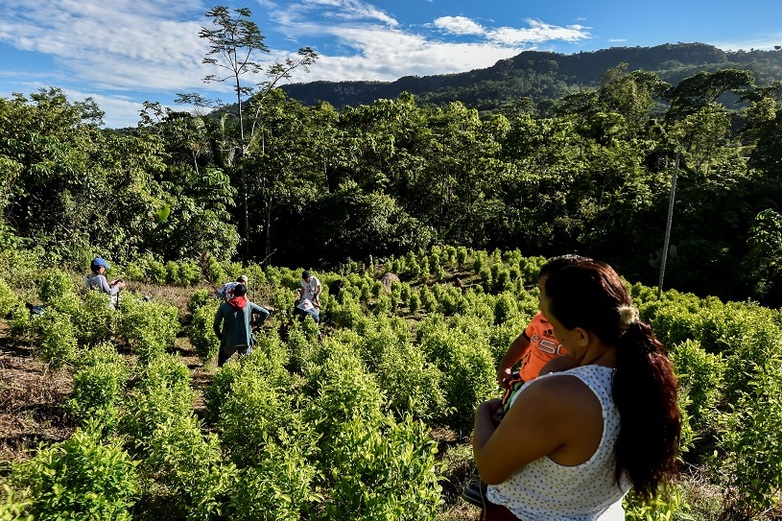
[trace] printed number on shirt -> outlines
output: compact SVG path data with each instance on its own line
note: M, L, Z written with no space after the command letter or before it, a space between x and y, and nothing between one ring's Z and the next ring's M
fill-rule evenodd
M555 354L560 355L562 350L563 346L554 340L539 337L538 335L534 335L530 342L537 342L539 347L540 351L550 354Z

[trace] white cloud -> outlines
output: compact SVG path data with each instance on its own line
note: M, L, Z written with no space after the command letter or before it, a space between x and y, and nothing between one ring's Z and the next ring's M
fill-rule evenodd
M434 19L434 26L445 31L445 32L458 35L482 35L485 31L481 25L466 17L460 16L447 16Z
M529 45L542 43L554 40L570 42L575 42L590 38L588 28L580 25L572 25L564 27L556 26L544 23L538 20L531 19L526 21L530 27L526 28L521 28L501 27L496 29L488 30L487 35L488 39L502 45L519 45L524 44Z
M736 51L740 50L749 51L750 49L763 50L772 50L777 46L782 45L782 32L765 35L758 35L754 38L750 39L715 42L709 42L710 44L723 50Z
M17 0L13 9L6 4L0 5L0 40L5 41L22 50L35 51L51 56L76 79L108 89L157 88L162 90L200 84L205 73L200 61L207 48L198 36L201 23L189 21L176 21L169 18L193 4L185 1L164 2L133 2L126 0L107 2L100 0L54 0L46 2L31 0Z
M375 26L358 28L331 28L332 34L346 46L358 51L349 56L321 56L313 70L313 75L320 79L333 81L352 80L368 80L393 81L405 75L427 75L462 72L491 65L497 61L516 55L524 49L500 46L490 42L476 43L463 43L432 41L419 34L413 34L400 30ZM300 75L295 77L294 81L311 81L315 78Z

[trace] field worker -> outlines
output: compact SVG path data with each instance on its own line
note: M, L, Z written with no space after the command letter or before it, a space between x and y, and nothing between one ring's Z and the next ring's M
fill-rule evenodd
M93 290L98 290L110 296L110 306L115 309L119 302L119 291L126 286L122 279L116 279L109 282L105 275L106 270L110 269L110 265L102 258L98 257L93 260L90 267L92 273L85 278L85 286L89 289Z
M245 275L240 275L235 282L229 282L220 287L217 291L217 296L224 301L228 302L227 301L234 297L234 288L239 284L243 284L246 288L248 285L248 277Z
M298 301L308 300L316 307L320 307L320 301L319 296L322 291L322 286L318 278L312 275L309 270L304 270L302 274L302 283Z
M247 300L246 295L247 290L245 285L239 283L233 289L233 297L225 302L221 303L215 315L213 326L214 331L220 342L220 348L218 358L218 367L222 366L237 351L242 355L249 354L252 350L253 339L252 334L252 325L261 323L269 317L270 312L254 303ZM256 314L259 320L254 320Z

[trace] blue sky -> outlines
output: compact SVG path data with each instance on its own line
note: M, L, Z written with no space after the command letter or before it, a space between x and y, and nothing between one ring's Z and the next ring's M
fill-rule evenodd
M769 49L782 44L782 2L778 0L747 0L743 2L689 0L646 2L603 0L251 0L231 1L173 0L0 0L0 96L7 97L16 92L26 95L47 87L60 87L73 102L91 96L106 113L105 122L108 127L136 126L142 101L152 101L171 106L177 93L198 92L210 99L232 100L229 84L203 84L203 76L217 71L200 63L208 48L197 36L201 27L209 25L203 14L215 5L250 8L271 52L258 57L258 61L282 60L304 46L312 46L321 57L308 74L300 73L292 81L333 80L394 80L406 75L428 75L461 72L493 65L497 61L534 48L567 54L619 46L652 46L665 43L702 42L727 50Z

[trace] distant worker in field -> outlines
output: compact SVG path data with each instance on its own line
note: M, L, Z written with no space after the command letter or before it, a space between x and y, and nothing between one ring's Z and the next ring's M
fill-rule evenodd
M239 283L233 287L233 297L220 304L215 316L213 326L214 332L221 343L218 358L218 367L222 367L237 350L242 355L251 353L253 341L252 332L253 326L263 322L269 317L270 312L247 299L246 294L247 290L244 284Z
M248 277L245 275L240 275L235 282L229 282L225 284L218 289L216 293L219 298L226 302L234 297L234 288L239 284L243 284L246 288L248 285Z
M115 309L119 303L119 291L126 286L122 279L115 279L109 282L104 274L110 267L107 261L99 257L93 260L90 267L92 274L85 277L85 286L91 290L98 290L110 296L110 306Z
M320 301L319 296L322 291L322 286L318 278L312 275L309 270L304 270L302 274L302 285L298 301L308 300L316 307L320 307Z

